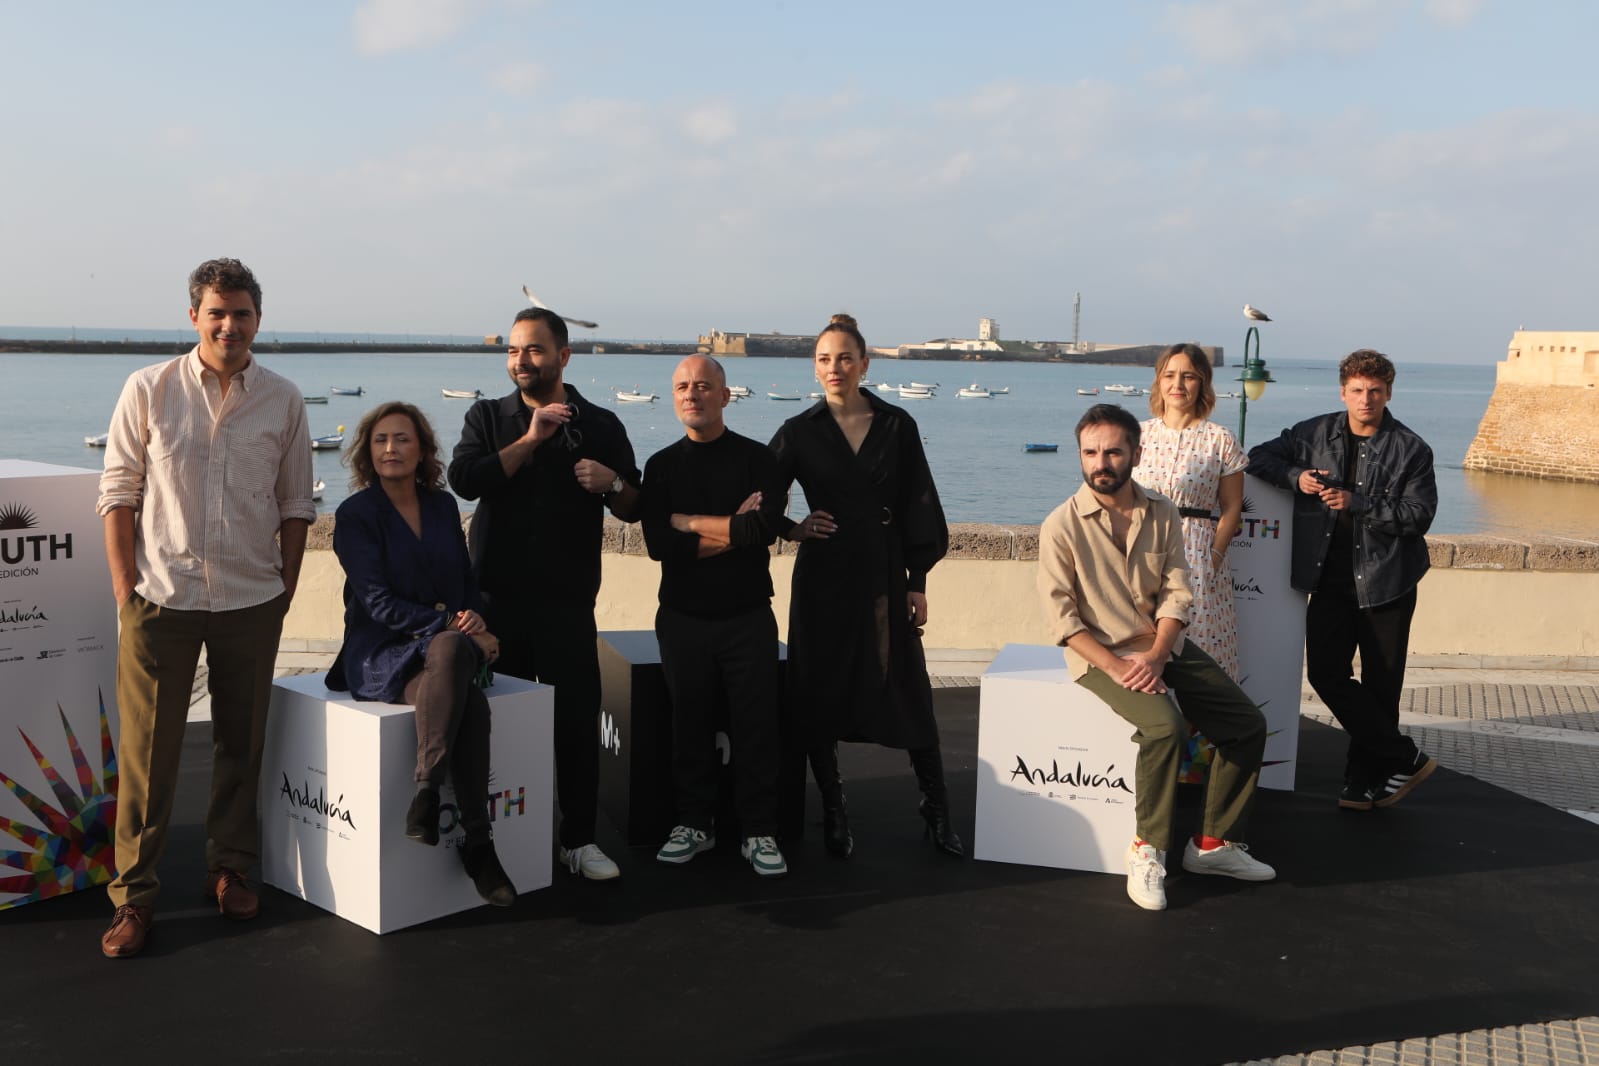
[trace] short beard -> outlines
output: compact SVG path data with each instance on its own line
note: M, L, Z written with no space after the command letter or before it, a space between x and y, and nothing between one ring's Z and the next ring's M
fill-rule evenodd
M1082 477L1091 490L1106 496L1113 496L1131 480L1132 471L1130 467L1121 474L1109 488L1103 488L1094 482L1094 478L1105 471L1100 470L1090 471L1085 470ZM1112 476L1116 476L1112 470Z

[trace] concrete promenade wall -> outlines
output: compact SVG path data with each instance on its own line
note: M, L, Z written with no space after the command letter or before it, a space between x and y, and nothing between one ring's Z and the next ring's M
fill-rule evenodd
M1599 543L1549 538L1512 539L1462 535L1428 537L1433 568L1422 583L1411 639L1413 655L1473 657L1485 666L1511 659L1599 668ZM1037 526L953 525L951 554L929 574L930 616L923 640L928 648L997 649L1009 642L1046 643L1034 586L1038 540ZM645 555L639 528L608 521L597 617L601 630L653 628L659 567ZM300 587L285 624L284 641L336 642L342 636L342 572L331 550L332 517L323 516L313 529ZM785 543L773 558L774 606L785 638L794 549Z

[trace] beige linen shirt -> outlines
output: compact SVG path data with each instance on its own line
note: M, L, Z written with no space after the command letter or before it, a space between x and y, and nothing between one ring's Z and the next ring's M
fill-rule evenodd
M1192 598L1187 577L1182 529L1178 508L1168 498L1130 482L1137 506L1132 515L1125 552L1118 548L1111 534L1110 517L1086 483L1048 516L1041 528L1037 584L1050 636L1059 645L1083 630L1118 656L1151 648L1156 636L1156 620L1169 617L1187 625ZM1074 680L1086 673L1091 664L1067 647L1066 659ZM1180 653L1184 639L1180 635L1172 650Z
M134 590L153 604L180 610L228 611L259 605L284 593L281 552L276 536L283 520L315 520L309 431L301 393L290 381L264 368L254 359L233 377L225 398L218 375L204 366L196 348L184 356L134 372L126 382L110 423L97 509L101 517L121 506L135 510L135 554L138 577Z

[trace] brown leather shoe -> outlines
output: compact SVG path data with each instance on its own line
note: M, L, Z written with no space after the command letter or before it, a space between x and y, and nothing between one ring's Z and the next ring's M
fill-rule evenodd
M125 904L117 907L111 924L103 934L101 939L102 953L109 958L123 958L135 956L143 950L153 919L153 907Z
M216 899L222 916L236 920L254 919L259 914L259 897L243 874L224 868L208 871L205 890L207 897Z

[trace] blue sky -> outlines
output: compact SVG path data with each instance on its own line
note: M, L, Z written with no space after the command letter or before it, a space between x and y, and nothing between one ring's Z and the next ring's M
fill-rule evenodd
M1480 363L1499 359L1514 328L1599 329L1594 317L1599 85L1589 66L1599 4L1478 0L1197 0L1167 3L719 2L640 3L422 0L224 5L166 3L42 5L0 0L0 145L0 324L156 328L184 322L186 272L212 255L239 256L262 278L266 329L474 334L505 330L525 282L556 308L601 322L600 337L688 338L712 328L814 332L834 310L851 310L874 345L974 333L979 316L995 316L1007 338L1069 339L1073 292L1083 293L1083 339L1107 342L1201 341L1241 352L1245 300L1273 314L1265 356L1326 357L1373 345L1401 359Z

